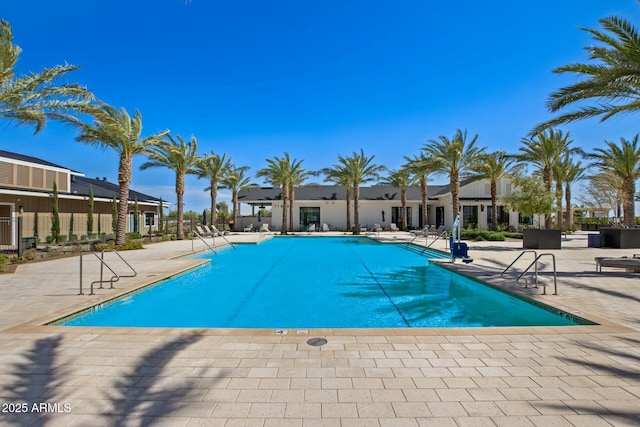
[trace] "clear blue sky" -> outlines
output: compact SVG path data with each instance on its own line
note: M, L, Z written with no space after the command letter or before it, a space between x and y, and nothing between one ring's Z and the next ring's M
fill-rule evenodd
M145 134L165 129L186 137L197 136L200 152L228 153L236 165L251 166L250 174L265 166L265 159L288 152L311 171L336 164L336 156L361 149L389 168L399 168L405 155L415 155L426 142L441 135L452 136L457 128L479 135L479 145L514 153L533 125L551 117L545 107L548 94L576 78L551 73L555 67L588 59L583 47L592 43L588 34L577 27L598 28L598 19L615 14L640 24L638 1L630 0L453 1L267 1L261 0L229 1L196 0L94 1L5 0L0 3L0 16L12 25L15 43L24 49L18 67L18 75L66 62L83 67L68 77L87 86L97 97L117 107L141 110ZM52 121L36 136L32 129L5 122L0 125L0 149L41 157L94 177L99 176L117 182L116 154L74 142L76 132ZM600 122L591 120L561 127L586 151L603 145L603 141L632 137L639 131L635 115ZM174 175L170 170L138 170L145 157L135 160L132 188L175 202ZM189 177L184 209L200 211L209 205L206 182ZM446 177L436 177L433 183L445 183Z

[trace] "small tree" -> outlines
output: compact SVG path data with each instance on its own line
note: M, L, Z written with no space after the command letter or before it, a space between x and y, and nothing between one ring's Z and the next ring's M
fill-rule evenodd
M118 205L116 199L115 194L113 195L112 206L112 233L115 234L118 227Z
M39 240L38 237L39 233L38 232L38 213L36 210L34 213L34 219L33 234L37 244Z
M163 200L161 197L159 200L159 218L158 231L159 233L163 233L164 221L164 217Z
M58 194L57 185L55 181L53 183L53 197L52 204L51 227L51 235L54 243L59 243L60 231L59 206L58 203Z
M74 224L74 214L72 211L69 222L68 235L68 240L71 241L72 239Z
M90 237L93 233L93 225L94 203L94 196L92 187L90 184L89 191L89 197L87 211L87 236Z
M138 201L137 196L135 196L134 201L134 209L133 228L134 232L140 233L139 218L139 212Z
M550 215L554 208L554 194L548 191L545 184L541 178L536 176L530 177L514 177L512 181L515 187L515 191L502 199L504 204L508 206L510 210L518 212L522 215L526 216L539 215Z

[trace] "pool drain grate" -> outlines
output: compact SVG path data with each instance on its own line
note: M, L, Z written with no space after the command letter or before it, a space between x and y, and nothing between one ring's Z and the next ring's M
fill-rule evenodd
M308 340L307 341L306 343L311 346L321 346L327 344L327 340L323 338L312 338Z

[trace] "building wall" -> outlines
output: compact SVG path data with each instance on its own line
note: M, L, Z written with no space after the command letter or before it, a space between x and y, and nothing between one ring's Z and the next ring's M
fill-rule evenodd
M70 172L64 169L39 167L28 163L18 162L10 162L0 160L0 185L13 186L28 189L48 190L52 192L54 180L58 187L58 191L63 192L69 191L70 181Z

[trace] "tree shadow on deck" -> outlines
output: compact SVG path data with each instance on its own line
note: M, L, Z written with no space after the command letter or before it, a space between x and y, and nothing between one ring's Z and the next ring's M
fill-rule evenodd
M172 415L181 405L188 405L199 377L171 378L163 375L170 362L182 351L200 340L202 336L198 333L174 337L158 346L147 351L130 367L122 366L126 373L117 379L115 384L102 384L97 387L106 389L102 392L105 400L110 402L107 409L102 412L82 411L90 417L101 416L107 425L118 426L137 424L143 426L153 424L163 417ZM3 403L25 403L27 411L0 413L0 424L20 426L43 426L57 421L55 419L65 413L74 414L74 407L82 397L65 398L63 395L73 388L75 379L73 360L62 360L60 354L65 343L62 335L36 339L30 349L14 357L22 359L12 365L6 364L3 374L13 376L15 381L0 385L0 393ZM56 410L52 412L50 408L41 412L31 410L34 403L38 404L42 403L57 404ZM100 397L90 396L87 401L100 401Z

